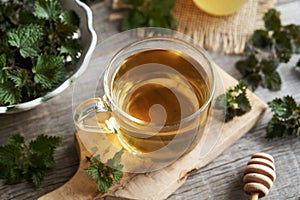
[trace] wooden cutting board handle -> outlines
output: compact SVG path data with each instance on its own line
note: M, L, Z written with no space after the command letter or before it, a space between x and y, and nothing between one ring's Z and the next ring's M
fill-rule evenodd
M39 198L39 200L57 200L62 199L66 200L70 199L71 200L75 200L92 199L98 195L99 193L96 188L96 184L94 180L87 174L83 170L89 166L89 163L86 158L91 156L90 152L86 149L79 137L78 132L76 132L75 135L75 140L77 151L79 155L79 157L80 163L77 171L75 174L69 181L59 188Z

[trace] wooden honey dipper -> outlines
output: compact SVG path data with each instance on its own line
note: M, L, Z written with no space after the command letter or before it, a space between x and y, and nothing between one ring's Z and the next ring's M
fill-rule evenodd
M266 196L268 193L275 180L276 176L275 171L274 158L270 155L266 153L257 153L252 155L251 159L248 163L243 172L244 172L243 183L244 181L244 191L249 195L251 195L251 200L257 200L258 198Z

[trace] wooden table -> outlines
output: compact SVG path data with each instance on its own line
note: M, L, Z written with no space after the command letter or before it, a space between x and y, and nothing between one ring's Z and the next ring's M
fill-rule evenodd
M249 198L243 193L242 170L253 153L262 151L269 153L274 156L277 169L277 179L269 194L265 199L300 199L300 142L299 138L289 138L269 140L265 139L265 128L272 115L269 108L262 120L248 133L211 163L205 167L197 171L193 171L184 185L168 198L171 199L245 199ZM41 187L36 189L29 184L24 182L16 185L5 185L3 180L0 181L0 200L13 199L35 199L59 187L69 180L76 171L78 164L78 160L74 144L74 135L75 127L72 120L72 99L73 87L70 87L62 94L47 102L35 109L18 114L0 115L0 144L4 144L8 136L14 133L20 133L26 136L27 139L32 139L38 134L42 133L50 135L60 135L63 139L62 144L58 149L55 155L57 165L55 169L49 172L42 183ZM293 65L297 60L295 57L290 64L280 66L279 71L283 80L282 89L277 92L271 92L265 89L259 88L255 92L261 99L267 102L277 97L281 97L288 94L293 96L299 104L300 100L300 73L293 71ZM108 21L108 16L110 12L110 1L107 0L92 6L94 13L94 25L100 41L118 32L118 22L113 23ZM295 23L300 24L300 0L279 0L276 5L277 9L282 12L282 19L284 23ZM238 71L234 67L234 63L241 57L211 52L213 58L217 64L235 78L238 79L241 77Z

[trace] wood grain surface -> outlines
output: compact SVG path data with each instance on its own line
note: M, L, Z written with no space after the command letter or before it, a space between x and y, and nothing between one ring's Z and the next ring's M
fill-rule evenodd
M242 170L250 158L251 154L262 151L269 153L275 158L275 163L277 171L277 178L268 196L263 199L270 199L283 200L288 199L299 200L300 196L300 143L299 138L289 138L269 140L265 139L265 128L272 115L270 109L268 109L262 120L251 130L212 162L199 170L192 171L185 183L167 199L216 199L220 200L224 199L246 199L250 198L243 192L242 174ZM3 144L9 136L14 133L20 133L26 136L27 139L31 139L41 133L52 135L60 135L63 139L62 145L58 149L55 155L57 163L56 168L49 172L42 183L41 187L36 189L31 185L25 182L15 185L5 185L3 180L0 181L0 199L6 200L15 199L35 199L58 188L68 181L75 173L79 165L78 158L76 153L73 134L75 129L72 119L72 94L74 88L71 87L62 94L34 109L20 114L0 115L0 144ZM278 69L283 80L282 89L277 92L271 92L262 88L257 89L254 93L267 103L276 97L281 97L288 94L294 96L298 103L300 103L300 88L299 86L300 76L299 72L294 71L293 68L297 59L295 57L290 63L280 66ZM119 22L109 22L108 18L111 11L109 0L104 0L92 6L94 17L94 25L98 36L99 42L112 35L118 32L118 28ZM278 0L275 7L282 12L282 18L284 23L295 23L300 24L300 0ZM225 55L221 53L211 52L212 57L219 66L235 78L238 79L242 77L234 67L234 63L241 57L232 55ZM96 59L96 55L92 59Z

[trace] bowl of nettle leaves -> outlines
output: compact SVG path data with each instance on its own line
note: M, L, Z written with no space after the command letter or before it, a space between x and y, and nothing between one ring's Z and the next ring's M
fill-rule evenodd
M97 37L92 25L92 13L89 7L79 0L0 0L0 113L15 113L31 109L56 96L62 92L74 82L79 75L81 75L86 68L97 43Z

